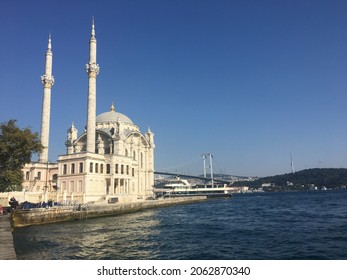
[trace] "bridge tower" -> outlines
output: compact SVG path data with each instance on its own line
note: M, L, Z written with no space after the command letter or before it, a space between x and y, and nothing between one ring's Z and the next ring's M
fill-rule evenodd
M204 154L202 155L203 159L204 173L204 177L205 179L207 175L206 174L206 170L209 169L210 169L211 178L212 188L214 185L213 170L213 166L212 161L213 155L210 153L206 154ZM206 166L206 159L209 158L209 166Z

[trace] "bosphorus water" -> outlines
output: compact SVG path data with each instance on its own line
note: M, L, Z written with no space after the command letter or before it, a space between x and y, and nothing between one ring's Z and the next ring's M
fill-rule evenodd
M124 260L139 259L244 259L263 259L267 260L280 259L347 259L347 190L334 190L329 191L274 193L240 194L230 199L213 199L200 203L150 210L117 216L20 228L14 231L14 243L18 259L120 259Z

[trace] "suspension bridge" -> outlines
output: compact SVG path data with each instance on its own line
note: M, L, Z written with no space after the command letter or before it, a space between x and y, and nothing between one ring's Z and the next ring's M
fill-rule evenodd
M156 171L153 173L159 175L174 176L182 178L199 179L205 181L211 181L213 186L214 182L218 183L229 184L232 182L231 181L214 178L213 169L213 155L210 153L206 154L202 154L203 163L203 176L197 176L184 174L176 172L170 172ZM209 176L207 176L207 171L210 171ZM206 160L209 160L209 164L206 164Z

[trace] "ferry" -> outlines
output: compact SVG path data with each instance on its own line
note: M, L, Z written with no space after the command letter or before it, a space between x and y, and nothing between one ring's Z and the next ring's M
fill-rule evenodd
M170 181L163 185L155 187L154 190L156 196L170 197L175 196L197 196L218 197L231 197L233 192L232 188L226 185L227 184L221 185L193 185L188 182L188 180L181 179L178 177L174 180Z

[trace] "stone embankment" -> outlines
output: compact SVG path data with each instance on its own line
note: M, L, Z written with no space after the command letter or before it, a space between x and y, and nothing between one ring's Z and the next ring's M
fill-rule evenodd
M16 255L13 243L13 236L11 230L10 223L10 219L9 215L1 215L0 218L0 260L14 260L16 259Z
M50 223L78 220L116 215L149 209L172 206L173 205L186 204L205 201L207 198L204 196L196 196L192 197L170 198L129 203L100 204L83 205L79 207L59 207L43 208L11 211L11 225L12 229L20 227Z

